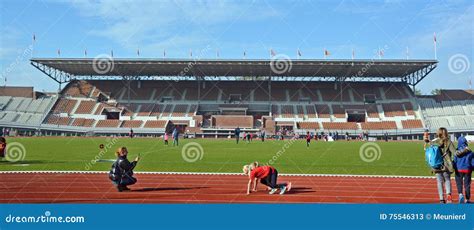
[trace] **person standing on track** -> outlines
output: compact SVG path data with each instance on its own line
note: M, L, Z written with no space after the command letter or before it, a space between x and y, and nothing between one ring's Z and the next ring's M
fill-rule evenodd
M109 173L109 178L116 186L118 191L121 192L127 190L131 190L126 186L135 184L137 181L137 179L133 177L133 170L136 166L141 157L137 156L133 162L131 162L127 159L128 151L126 147L119 147L116 152L117 159L112 166L112 168Z
M234 130L234 134L236 139L236 144L239 144L240 137L240 133L241 131L239 127L238 127Z
M256 192L257 190L257 184L259 179L262 184L267 186L270 190L269 194L275 194L280 188L280 195L282 195L286 192L291 190L291 182L287 183L277 184L278 173L276 169L270 166L258 166L258 161L250 164L243 167L243 173L249 176L249 180L247 188L247 195L249 195L251 191Z
M442 127L437 130L436 138L430 141L429 139L425 139L425 143L430 143L430 145L437 145L441 149L441 153L443 158L443 163L440 169L432 169L436 176L437 182L437 186L439 195L440 203L452 203L450 175L454 172L452 157L453 154L456 154L456 149L453 144L449 137L447 129ZM446 191L446 201L443 193L443 184Z

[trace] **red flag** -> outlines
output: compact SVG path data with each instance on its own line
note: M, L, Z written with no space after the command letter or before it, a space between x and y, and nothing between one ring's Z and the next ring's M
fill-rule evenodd
M270 53L272 57L275 56L276 56L276 52L272 49L271 48Z
M325 49L324 54L325 56L329 56L330 54L330 52L329 51Z

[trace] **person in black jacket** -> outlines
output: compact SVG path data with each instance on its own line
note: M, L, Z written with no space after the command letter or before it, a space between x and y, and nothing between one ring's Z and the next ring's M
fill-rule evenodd
M119 147L116 152L117 159L112 166L112 170L110 171L109 176L116 186L118 191L121 192L125 190L131 190L126 186L135 184L137 181L137 179L133 177L133 170L136 166L140 158L137 156L134 161L131 162L127 159L128 151L126 147Z

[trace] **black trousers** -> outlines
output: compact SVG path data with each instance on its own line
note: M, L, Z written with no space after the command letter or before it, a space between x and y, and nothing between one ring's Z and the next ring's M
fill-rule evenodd
M260 182L265 185L273 189L281 188L287 185L285 184L277 184L278 173L277 170L273 170L273 172L271 171L267 177L261 179Z
M470 173L465 173L457 172L456 170L455 176L456 186L459 194L463 194L463 188L464 186L465 194L464 192L466 200L470 200L470 196L471 180L471 176L472 172Z
M118 185L121 186L126 186L135 184L137 181L137 179L133 177L126 174L119 182Z

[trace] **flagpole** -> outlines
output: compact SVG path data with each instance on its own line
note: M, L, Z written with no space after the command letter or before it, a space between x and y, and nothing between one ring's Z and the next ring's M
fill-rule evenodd
M434 40L434 50L435 60L437 60L437 44L436 33L434 33L434 38L433 36Z
M409 58L409 50L407 45L406 50L406 60L410 59Z

